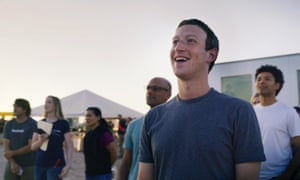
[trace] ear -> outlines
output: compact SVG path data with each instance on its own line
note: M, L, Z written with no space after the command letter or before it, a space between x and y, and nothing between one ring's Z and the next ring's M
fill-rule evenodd
M216 60L218 55L218 50L215 48L208 50L208 62L210 63Z
M165 97L165 101L167 101L171 96L171 90L169 90L166 95Z
M281 84L279 83L274 84L276 85L276 90L278 90L280 88Z

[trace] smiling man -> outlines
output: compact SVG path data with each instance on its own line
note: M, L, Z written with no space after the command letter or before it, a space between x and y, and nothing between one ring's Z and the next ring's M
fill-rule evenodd
M284 180L291 179L300 165L300 123L298 115L294 109L282 103L277 101L276 97L283 87L284 82L283 73L276 66L268 65L263 65L256 70L255 78L256 88L260 98L260 103L254 106L261 130L265 154L267 160L261 164L260 179L265 180L275 178ZM295 153L293 157L292 153L292 148L291 143L295 148Z
M195 179L220 179L224 180L241 179L245 179L254 180L258 178L260 162L265 160L258 123L252 106L248 103L242 100L222 94L210 87L208 81L208 73L212 68L217 57L219 48L218 39L210 28L206 24L199 20L195 19L189 19L181 22L176 30L170 54L171 65L177 78L179 94L165 104L161 105L150 110L145 118L141 134L140 157L138 180L159 179L163 180L168 179L187 179L191 180Z

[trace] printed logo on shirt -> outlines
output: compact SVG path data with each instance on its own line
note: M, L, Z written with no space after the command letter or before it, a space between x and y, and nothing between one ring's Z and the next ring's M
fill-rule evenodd
M58 135L58 137L61 133L61 130L55 129L53 129L52 134L54 135Z
M11 132L14 133L24 133L24 129L12 129Z

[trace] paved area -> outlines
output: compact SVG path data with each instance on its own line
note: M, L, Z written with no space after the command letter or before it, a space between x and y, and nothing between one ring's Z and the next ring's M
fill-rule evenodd
M73 158L72 167L68 175L64 180L84 180L85 178L84 172L85 166L84 161L84 157L82 152L78 152L74 151ZM1 143L0 145L0 180L3 180L4 166L5 168L6 161L4 157L3 156L3 148ZM116 177L116 171L118 167L120 160L119 158L113 167L114 174Z

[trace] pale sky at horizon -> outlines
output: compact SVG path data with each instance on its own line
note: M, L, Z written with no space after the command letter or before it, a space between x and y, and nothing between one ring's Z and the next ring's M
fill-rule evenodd
M166 0L158 1L136 0L121 1L83 0L46 0L42 1L32 0L23 1L9 0L1 0L0 5L0 76L1 80L0 103L0 111L12 111L12 105L15 99L20 97L28 99L33 107L43 104L47 95L54 95L61 98L85 89L140 112L145 113L149 110L145 100L145 88L149 80L156 76L164 77L170 80L173 86L173 96L177 94L176 78L173 74L169 60L169 51L176 26L182 19L191 18L199 18L208 24L218 36L220 41L220 51L217 63L231 61L280 55L296 53L300 53L300 25L299 21L300 13L300 1L296 0L240 1L231 0L227 1L215 0L204 1L200 0L188 0L182 1Z

